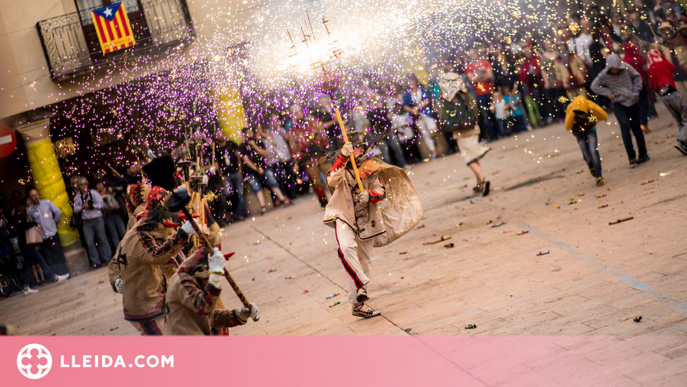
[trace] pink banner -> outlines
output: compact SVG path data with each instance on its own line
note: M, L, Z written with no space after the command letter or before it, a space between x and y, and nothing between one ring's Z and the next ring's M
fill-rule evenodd
M127 387L149 384L159 386L187 383L258 386L350 386L355 385L402 386L582 386L687 385L687 339L683 336L664 335L652 337L633 337L629 338L600 336L573 337L561 336L536 337L528 336L506 337L471 336L435 337L406 336L390 337L44 337L0 337L0 374L5 386L36 386L87 385Z

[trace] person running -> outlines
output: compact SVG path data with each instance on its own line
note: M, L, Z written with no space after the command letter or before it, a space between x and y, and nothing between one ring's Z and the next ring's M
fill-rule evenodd
M607 114L601 107L582 96L578 96L569 105L567 109L565 123L565 128L575 136L582 152L584 159L588 166L590 172L595 179L597 187L605 185L605 181L602 175L601 159L599 154L596 127L598 121L603 121L607 119Z
M651 87L660 95L663 102L668 110L674 117L678 125L678 134L676 148L685 155L687 155L687 103L677 90L675 81L673 75L676 71L676 67L661 54L658 50L653 49L648 51L649 61L648 75Z
M640 164L650 160L647 151L644 137L641 127L640 119L639 98L642 87L642 79L639 73L628 64L622 62L616 54L610 54L606 60L606 68L592 81L591 88L594 93L608 97L613 102L613 110L620 126L624 145L629 159L630 168L636 168ZM636 140L639 153L638 159L633 146L631 132Z
M457 73L446 73L439 80L439 85L441 89L441 97L438 102L439 127L444 131L451 132L459 147L462 156L476 177L477 183L473 190L475 194L489 195L490 190L490 183L482 172L479 160L491 149L479 144L479 129L478 124L479 116L478 105L474 99L468 94L462 79Z
M327 183L333 194L325 210L324 221L325 225L334 228L339 249L338 254L346 271L350 276L348 294L354 317L371 318L382 314L364 304L369 300L368 287L370 281L372 248L384 246L390 243L415 227L423 215L422 205L407 175L404 170L366 156L370 149L365 150L359 132L347 132L348 140L340 150L334 153L336 160L327 176ZM352 154L358 167L359 185L350 158ZM388 194L395 199L391 202L385 200Z

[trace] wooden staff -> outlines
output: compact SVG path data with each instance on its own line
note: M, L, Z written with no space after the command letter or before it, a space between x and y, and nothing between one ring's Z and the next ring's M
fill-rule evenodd
M202 232L192 216L187 209L183 206L182 211L194 229L200 241L208 252L209 255L214 251L214 247L204 234ZM250 304L238 286L238 285L231 276L225 268L224 270L224 276L227 280L239 298L243 305L247 308L251 308Z
M358 184L360 191L363 192L364 190L359 174L357 166L353 154L350 155L350 160L352 164L356 180ZM349 142L346 133L342 120L340 113L338 108L335 108L335 112L336 116L338 122L345 142Z

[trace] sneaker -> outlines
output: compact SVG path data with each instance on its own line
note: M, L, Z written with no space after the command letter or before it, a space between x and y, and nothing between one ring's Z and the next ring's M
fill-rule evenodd
M489 194L490 190L490 183L488 180L484 180L482 184L483 186L483 191L482 196L486 196Z
M362 303L369 300L365 287L362 287L357 290L357 297L356 299L358 303Z
M629 166L631 169L636 168L638 164L636 160L630 160L630 166Z
M66 275L59 275L58 274L56 283L60 283L68 279L70 275L68 274L64 274Z
M589 166L589 170L591 175L594 176L595 176L595 170L593 166Z
M376 317L381 315L381 312L373 310L373 309L368 306L366 306L362 303L358 304L353 305L352 311L352 315L357 317L361 317L366 319L369 318Z
M646 156L641 157L637 160L637 164L641 164L650 160L650 157L648 155L644 155Z
M677 140L677 145L675 145L675 148L685 155L687 155L687 144L679 140Z
M32 288L28 288L23 291L25 295L29 295L35 293L39 292L37 291L39 290L30 289Z
M605 181L603 177L597 177L596 180L596 186L599 187L605 185Z

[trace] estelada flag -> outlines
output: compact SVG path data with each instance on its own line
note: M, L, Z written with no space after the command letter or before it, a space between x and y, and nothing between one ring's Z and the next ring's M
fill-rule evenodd
M96 9L91 12L92 17L103 53L108 53L134 45L135 41L131 27L124 5L120 2Z

